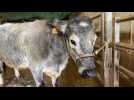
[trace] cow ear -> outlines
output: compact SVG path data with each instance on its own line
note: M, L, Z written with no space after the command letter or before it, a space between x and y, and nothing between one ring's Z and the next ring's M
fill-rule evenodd
M52 29L52 33L55 34L61 33L64 34L66 33L67 23L67 21L61 21L57 19L54 19L51 23Z
M95 32L98 28L98 24L96 23L92 23L92 27Z
M90 23L94 31L96 31L98 28L98 24L93 22L94 21L90 20Z

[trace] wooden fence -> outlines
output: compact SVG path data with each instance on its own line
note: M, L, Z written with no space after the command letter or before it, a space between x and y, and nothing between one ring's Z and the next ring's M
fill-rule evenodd
M104 12L99 14L98 14L91 18L94 22L94 20L100 18L101 26L102 39L103 43L104 41L108 43L108 49L103 51L103 62L97 61L96 62L100 65L101 65L104 70L104 81L99 75L98 77L101 82L105 84L103 85L106 87L119 87L119 76L120 74L126 76L126 75L134 79L134 72L124 67L119 64L120 58L120 51L125 51L129 52L129 51L133 52L134 51L133 38L133 34L132 30L133 24L134 16L129 17L125 18L113 17L112 12ZM120 24L124 22L129 22L127 21L131 21L131 31L130 42L129 44L127 43L120 42ZM114 25L113 23L114 21ZM113 30L114 28L114 32Z

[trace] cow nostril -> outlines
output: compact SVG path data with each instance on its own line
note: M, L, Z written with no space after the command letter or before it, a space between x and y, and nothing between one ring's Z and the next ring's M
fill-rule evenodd
M84 78L91 78L96 76L96 74L95 70L91 70L87 69L83 71L81 76Z
M88 78L90 76L88 75L89 71L88 70L84 70L82 73L82 77L84 78Z

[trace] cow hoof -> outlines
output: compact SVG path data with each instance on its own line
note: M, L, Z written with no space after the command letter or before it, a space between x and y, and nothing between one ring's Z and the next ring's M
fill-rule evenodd
M40 84L39 87L45 87L45 85L44 84Z
M55 87L60 87L60 82L57 80L55 84Z
M20 78L20 74L18 70L16 69L14 69L15 75L18 80Z
M45 83L42 81L43 82L38 82L36 83L36 87L45 87Z
M43 82L38 86L41 87L45 87L45 84Z
M0 87L3 87L4 85L3 75L1 73L0 75Z
M0 83L0 87L3 87L5 85L2 83Z

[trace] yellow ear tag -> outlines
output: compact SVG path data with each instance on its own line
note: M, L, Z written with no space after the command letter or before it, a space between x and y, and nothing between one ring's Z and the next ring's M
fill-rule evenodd
M52 29L52 34L57 34L58 32L59 31L55 28Z

